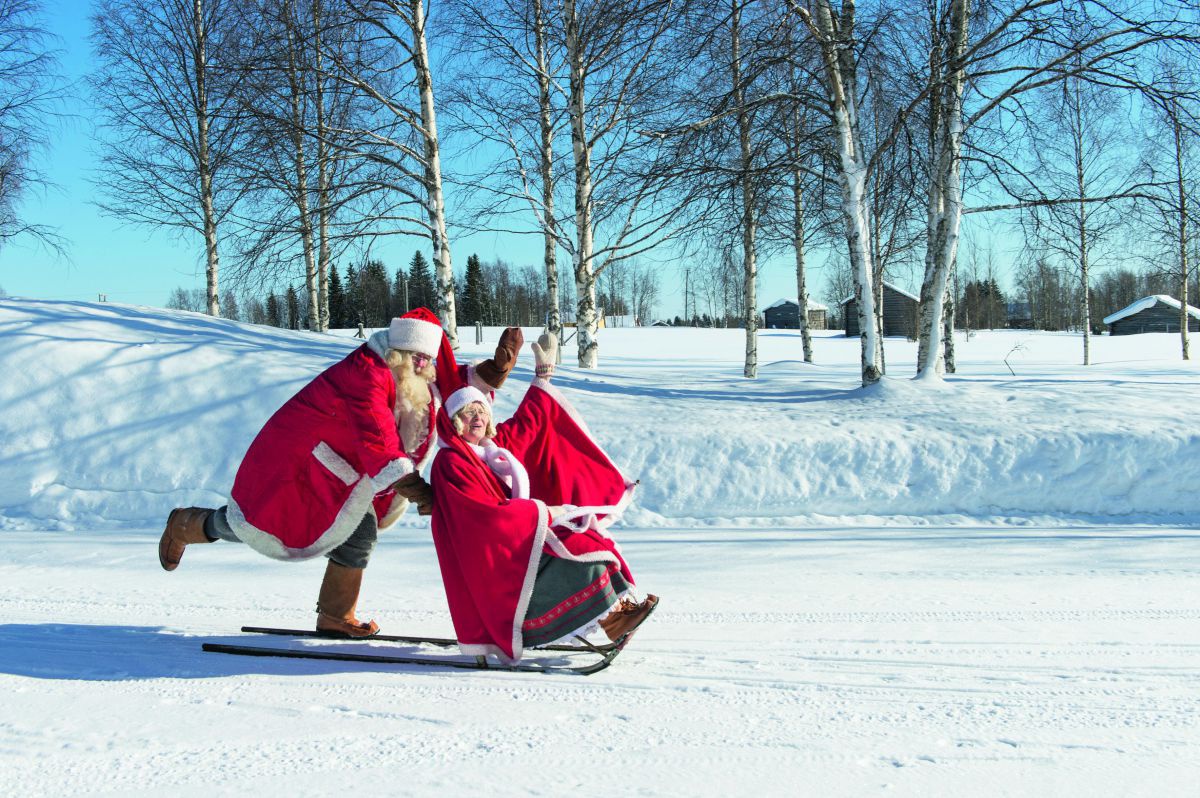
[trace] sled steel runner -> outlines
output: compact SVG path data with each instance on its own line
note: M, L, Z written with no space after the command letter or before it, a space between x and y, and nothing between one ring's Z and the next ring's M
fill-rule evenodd
M359 638L363 640L408 643L446 647L457 647L457 639L445 638L376 634L368 638ZM298 630L269 627L243 626L240 630L245 633L325 639L347 639L330 636L314 630ZM605 654L617 647L616 643L609 642L601 644L571 645L548 645L531 647L527 650L566 652L569 653L589 653Z
M484 656L476 656L473 661L408 655L400 656L305 649L295 649L261 646L250 646L204 643L202 649L208 652L250 656L405 665L412 665L479 670L538 673L567 673L579 675L590 675L606 668L621 651L621 647L615 645L605 652L598 647L580 646L568 646L569 650L583 652L593 651L601 657L591 664L578 666L565 665L503 664L489 663ZM379 640L380 636L366 639Z

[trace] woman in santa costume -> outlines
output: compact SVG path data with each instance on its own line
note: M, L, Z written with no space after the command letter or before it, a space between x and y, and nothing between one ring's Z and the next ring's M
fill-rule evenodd
M435 450L436 418L441 395L468 383L487 392L502 385L524 340L518 327L505 330L493 359L468 367L459 367L436 315L421 307L399 318L308 384L269 419L250 446L236 474L228 505L219 509L177 508L171 513L158 547L160 563L167 572L176 569L187 545L223 540L244 542L267 556L282 560L300 560L325 555L329 560L319 595L317 630L331 635L361 637L378 633L377 623L358 621L355 610L363 575L380 529L392 525L412 501L427 515L433 497L418 472Z
M488 397L470 385L450 394L438 415L439 450L432 467L433 504L432 531L460 651L471 656L493 654L508 662L520 659L525 648L583 635L598 625L611 640L623 642L654 609L659 599L651 594L639 602L632 599L634 578L608 529L631 501L633 488L596 442L567 400L550 383L556 345L553 338L545 335L534 346L538 374L512 418L493 426Z

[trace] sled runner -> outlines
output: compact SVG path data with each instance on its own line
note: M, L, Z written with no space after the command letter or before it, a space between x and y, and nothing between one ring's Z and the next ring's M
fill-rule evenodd
M630 634L615 642L598 645L581 638L578 645L554 645L535 648L529 650L595 656L594 660L586 664L520 662L511 664L491 662L484 655L467 659L410 654L394 655L313 648L294 648L206 643L201 648L207 652L249 656L356 662L534 673L563 673L581 675L591 675L608 667L628 642ZM341 641L352 647L367 648L364 644L370 641L407 643L445 648L457 646L455 639L412 636L377 635L373 637ZM331 639L315 631L282 629L267 627L243 627L242 632L306 638Z

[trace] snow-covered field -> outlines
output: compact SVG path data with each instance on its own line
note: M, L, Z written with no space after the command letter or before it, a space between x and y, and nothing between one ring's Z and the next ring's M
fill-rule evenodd
M1081 345L1075 336L1005 331L958 341L959 375L938 387L910 381L916 344L888 340L890 379L870 391L857 388L857 342L829 332L816 340L817 365L804 365L794 332L763 331L760 380L742 381L740 331L626 328L602 333L601 369L586 373L565 365L556 378L613 457L643 482L637 506L617 533L641 586L664 596L660 610L610 669L589 678L240 658L200 652L201 642L244 642L240 624L309 626L322 563L281 564L229 543L191 549L177 573L161 572L153 548L171 506L221 503L246 446L273 409L356 341L251 327L191 314L122 306L0 299L0 795L285 795L633 794L644 795L1195 795L1200 776L1200 438L1195 421L1200 371L1178 360L1177 335L1094 339L1092 367L1078 366ZM383 538L366 578L360 609L393 633L447 634L449 623L426 522L411 514ZM511 411L532 368L526 352L499 407ZM321 643L410 652L409 646ZM466 330L466 355L486 352Z

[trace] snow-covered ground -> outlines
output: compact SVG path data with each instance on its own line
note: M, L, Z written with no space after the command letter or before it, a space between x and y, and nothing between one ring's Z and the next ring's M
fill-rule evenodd
M1200 439L1195 422L1200 372L1179 360L1177 335L1094 339L1092 367L1079 366L1081 342L1070 335L1005 331L958 340L959 375L940 387L911 381L915 343L888 340L890 379L870 391L857 388L857 342L831 332L816 339L817 365L803 364L794 332L763 331L760 380L741 380L742 334L726 330L622 329L602 333L601 368L587 373L565 365L556 378L613 457L643 482L637 506L617 533L641 586L664 596L660 609L612 668L589 678L240 658L200 652L201 642L245 642L240 624L309 626L322 563L281 564L229 543L191 549L177 573L161 572L153 548L171 506L221 502L249 440L278 405L357 341L259 328L184 313L119 305L0 300L0 791L15 795L469 794L810 795L1194 795L1200 776ZM447 634L449 623L426 521L411 514L383 538L366 578L360 609L394 633ZM526 352L498 411L512 410L533 365ZM410 653L404 645L321 643ZM465 330L467 356L486 352Z

